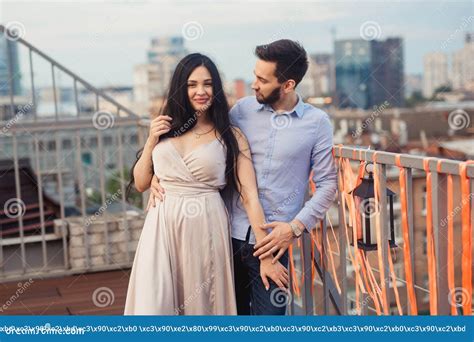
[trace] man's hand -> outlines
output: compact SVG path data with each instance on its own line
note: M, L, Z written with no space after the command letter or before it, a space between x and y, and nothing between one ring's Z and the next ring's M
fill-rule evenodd
M156 203L154 198L158 198L161 201L163 201L165 193L165 191L160 185L158 177L155 174L152 178L151 184L150 188L151 192L147 206L146 210L148 210L151 206L155 207Z
M289 282L289 277L288 270L279 262L275 263L275 264L271 262L271 258L267 258L260 261L260 275L267 292L270 287L269 280L268 282L268 277L273 280L282 291L288 292Z
M261 261L263 258L272 257L274 253L278 251L278 254L273 258L272 263L275 263L284 253L292 243L294 238L293 232L289 223L285 222L281 222L276 221L274 222L268 223L259 227L265 230L269 228L273 228L272 232L254 246L255 251L253 255L258 256Z

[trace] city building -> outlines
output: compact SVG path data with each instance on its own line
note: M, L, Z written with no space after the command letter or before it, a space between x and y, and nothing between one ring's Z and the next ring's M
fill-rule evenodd
M338 106L342 108L361 108L366 109L370 107L371 103L370 99L369 82L372 61L371 56L371 45L370 41L359 39L353 40L340 40L335 42L336 78L336 94Z
M342 108L357 108L368 109L388 101L392 107L401 107L404 103L404 73L403 50L403 42L401 38L389 38L382 41L375 40L353 39L339 40L335 41L336 85L336 96L338 106Z
M442 52L432 52L425 55L423 62L424 67L423 84L423 96L427 98L431 98L437 88L449 85L448 72L448 58L446 54Z
M405 97L407 98L418 92L422 94L423 88L423 76L420 74L406 74L405 77Z
M464 47L457 51L453 53L452 68L452 86L453 90L463 89L464 90L468 90L474 93L474 33L466 33L465 38L465 42Z
M372 60L371 69L371 74L369 86L371 107L382 104L386 101L393 107L404 107L404 59L403 42L401 38L389 38L382 41L375 40L371 41L371 56Z
M10 87L13 86L13 90L12 92L14 96L18 96L22 94L21 79L22 75L19 61L18 46L17 41L12 41L8 39L0 39L0 96L8 96L10 93ZM11 57L12 76L9 75L9 69L10 59Z
M318 53L309 55L308 59L309 63L308 70L304 78L298 86L298 91L304 98L313 97L320 97L332 95L335 89L335 80L334 59L332 54L326 53Z
M139 112L143 112L148 111L153 102L157 99L165 96L173 73L177 64L188 52L184 45L184 38L179 36L174 37L166 37L152 38L150 47L147 52L147 62L134 67L133 83L134 99Z

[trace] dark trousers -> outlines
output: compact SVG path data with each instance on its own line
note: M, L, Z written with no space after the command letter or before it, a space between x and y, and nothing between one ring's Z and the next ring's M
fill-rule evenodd
M234 266L234 277L236 294L237 308L238 315L285 315L286 307L290 298L269 278L270 289L267 291L260 276L260 261L258 257L253 256L254 251L254 245L249 243L249 239L251 227L249 227L247 233L246 240L244 241L232 238ZM288 268L288 251L286 251L279 260L284 267Z

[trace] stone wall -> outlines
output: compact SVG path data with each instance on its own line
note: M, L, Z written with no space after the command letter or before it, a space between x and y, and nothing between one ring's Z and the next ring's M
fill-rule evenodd
M99 216L92 216L87 218L85 223L81 217L70 217L66 218L68 234L68 255L71 269L84 269L88 268L86 258L87 252L89 256L89 268L103 267L117 264L117 267L123 267L124 264L132 264L134 255L143 226L146 213L139 213L132 211L125 212L127 213L107 214ZM124 215L126 215L128 226L128 233L125 229L124 222ZM108 242L107 244L105 231L106 227L108 232ZM109 256L109 262L107 262L107 249ZM87 249L85 240L87 237L88 240ZM127 252L129 258L127 261Z

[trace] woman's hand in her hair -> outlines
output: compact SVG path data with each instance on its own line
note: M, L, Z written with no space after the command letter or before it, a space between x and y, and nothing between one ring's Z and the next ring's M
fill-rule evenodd
M159 142L160 136L170 131L172 118L170 116L164 115L160 115L151 121L150 126L149 137L148 135L147 144L152 147L153 147Z

